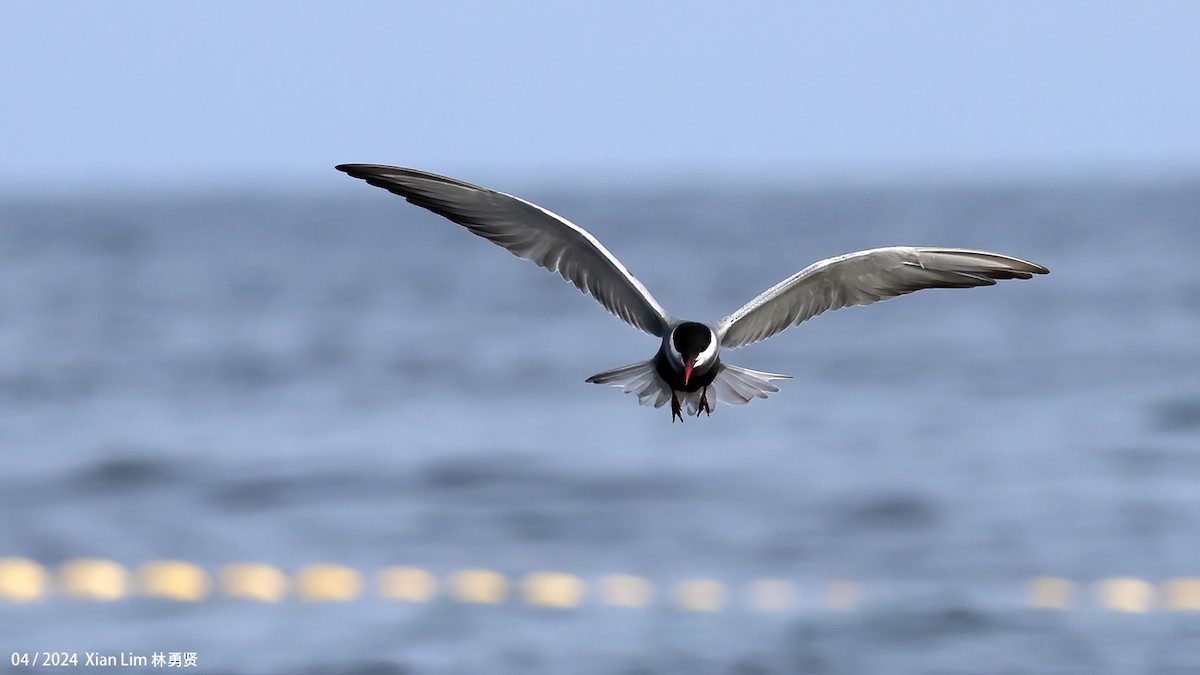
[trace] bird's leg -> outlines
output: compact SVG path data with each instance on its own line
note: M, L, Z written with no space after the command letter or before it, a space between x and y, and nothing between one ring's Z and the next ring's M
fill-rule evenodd
M711 416L712 411L709 403L707 399L707 386L703 388L696 415L698 418L702 410L707 416Z
M672 399L671 403L672 411L672 422L673 424L677 416L681 423L683 419L681 412L681 405L679 400L675 391L672 391Z

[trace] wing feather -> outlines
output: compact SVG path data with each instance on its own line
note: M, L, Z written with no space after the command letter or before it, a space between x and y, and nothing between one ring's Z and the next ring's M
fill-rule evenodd
M961 249L910 247L887 247L856 252L820 261L804 269L761 294L719 323L717 329L723 347L736 348L765 339L826 311L878 302L926 288L963 288L991 285L1002 279L1029 279L1035 274L1047 274L1049 269L1037 264L997 253Z
M520 257L558 274L583 292L592 295L611 313L633 326L661 338L671 319L645 287L602 245L589 233L565 219L537 205L514 196L445 177L411 169L381 165L347 164L335 167L352 176L406 198L409 202L443 216Z

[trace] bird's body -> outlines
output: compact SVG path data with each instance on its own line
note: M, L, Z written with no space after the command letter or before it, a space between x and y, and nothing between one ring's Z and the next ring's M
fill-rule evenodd
M621 387L627 393L636 393L641 404L660 407L671 401L673 421L685 408L689 414L712 413L712 404L719 400L737 406L780 390L773 382L786 376L751 370L721 362L720 349L741 347L769 337L828 310L877 302L925 288L959 288L992 285L999 279L1027 279L1049 271L1038 264L995 253L962 249L896 246L856 252L817 262L759 295L731 315L714 324L682 320L667 314L643 285L589 233L556 214L517 197L426 172L390 166L353 164L336 168L406 198L410 202L445 217L519 256L558 274L584 292L592 295L611 313L648 334L661 338L661 347L653 358L593 375L586 381Z
M702 393L696 403L696 414L701 410L711 415L711 409L707 397L707 388L712 385L722 368L718 354L718 339L715 333L709 326L694 322L683 322L676 326L663 340L662 345L653 360L658 380L664 383L673 392L682 392L686 398L698 391ZM673 417L680 416L680 404L677 397L673 395L672 402ZM697 355L690 358L684 355Z

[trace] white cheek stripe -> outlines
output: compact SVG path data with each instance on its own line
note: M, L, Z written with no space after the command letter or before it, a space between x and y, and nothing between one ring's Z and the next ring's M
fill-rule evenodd
M698 368L708 364L716 357L719 347L718 337L710 330L710 341L708 347L699 354L696 360L696 367Z

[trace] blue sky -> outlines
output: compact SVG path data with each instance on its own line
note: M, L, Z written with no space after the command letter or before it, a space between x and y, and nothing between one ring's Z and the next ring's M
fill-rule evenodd
M523 180L730 177L871 178L1196 173L1200 168L1200 2L602 2L129 2L13 1L0 7L1 191L154 186L291 185L314 189L333 177L331 164L352 161L404 164L476 179L514 174Z

